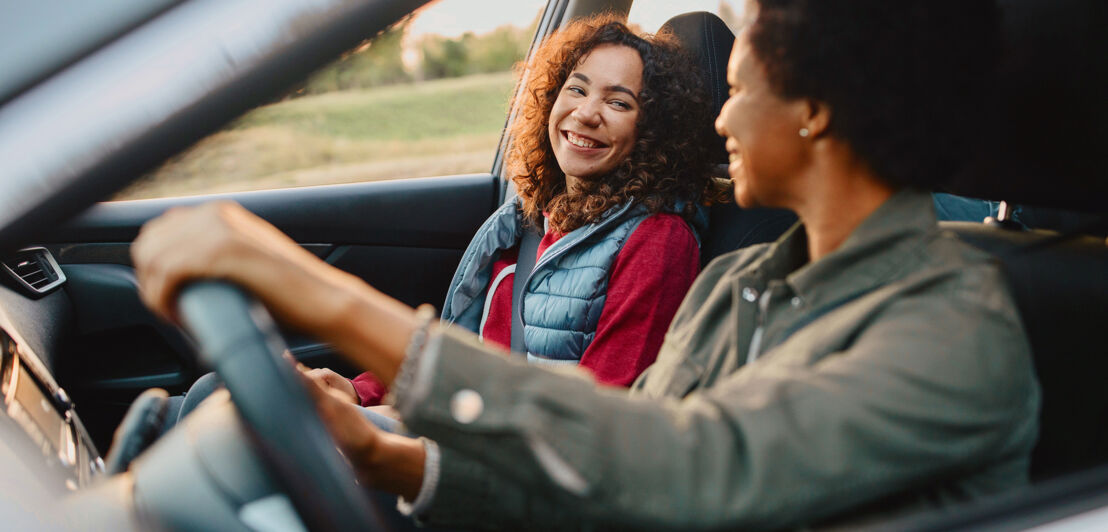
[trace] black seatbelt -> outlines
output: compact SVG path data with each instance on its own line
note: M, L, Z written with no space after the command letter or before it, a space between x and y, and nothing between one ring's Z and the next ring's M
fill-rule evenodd
M542 237L535 229L528 224L524 223L523 232L521 239L513 282L511 312L512 318L511 329L511 352L524 354L527 352L524 343L523 324L519 306L528 278L535 265L538 247Z

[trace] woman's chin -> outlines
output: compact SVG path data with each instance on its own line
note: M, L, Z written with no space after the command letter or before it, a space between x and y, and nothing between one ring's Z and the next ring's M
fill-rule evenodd
M768 186L764 180L760 181L753 180L747 173L743 173L736 177L732 174L731 180L733 188L734 198L737 205L742 208L788 208L776 187Z
M738 206L742 208L752 208L761 206L755 199L751 191L742 178L736 178L732 177L733 191L735 201Z

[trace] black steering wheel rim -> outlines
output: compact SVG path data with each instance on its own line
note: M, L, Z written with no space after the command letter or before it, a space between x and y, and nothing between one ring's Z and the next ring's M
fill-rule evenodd
M204 281L190 284L181 290L178 306L183 325L197 343L200 355L222 378L244 423L256 437L265 462L270 465L308 528L314 530L348 530L383 529L383 522L378 511L335 446L293 367L281 357L287 348L272 318L262 305L235 286L225 282Z

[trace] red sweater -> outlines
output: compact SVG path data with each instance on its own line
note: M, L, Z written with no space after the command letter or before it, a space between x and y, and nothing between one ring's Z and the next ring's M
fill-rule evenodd
M681 217L673 214L655 214L644 220L628 238L614 262L610 275L606 300L598 323L595 337L582 356L578 366L589 369L600 384L628 387L639 374L655 360L671 320L698 272L699 266L699 249L691 231ZM511 342L511 303L513 274L508 274L493 293L488 317L482 331L485 340L507 348ZM372 374L364 373L351 380L363 406L379 404L387 390ZM503 253L493 265L492 279L504 268L516 262L517 249ZM563 235L552 230L545 234L538 247L538 257Z

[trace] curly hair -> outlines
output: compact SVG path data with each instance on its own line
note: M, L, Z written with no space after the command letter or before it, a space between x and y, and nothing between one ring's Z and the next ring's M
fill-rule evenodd
M879 178L896 188L936 189L948 181L970 160L983 116L984 97L999 54L999 14L991 0L757 0L757 15L747 36L754 52L765 67L771 87L785 99L805 98L825 103L831 108L830 134L845 141Z
M611 14L574 21L542 43L528 63L519 66L524 85L515 98L519 113L510 130L512 141L505 162L522 200L524 221L542 227L544 211L552 228L564 233L595 221L612 207L629 202L643 205L651 214L675 208L679 199L685 202L681 215L690 220L698 205L724 201L729 193L711 179L712 116L710 99L695 61L688 57L675 38L667 33L638 36ZM567 190L565 176L554 155L548 132L549 116L557 96L574 68L596 47L610 43L635 49L643 61L642 90L638 96L641 110L636 123L637 138L628 157L609 174L583 183L579 190Z

